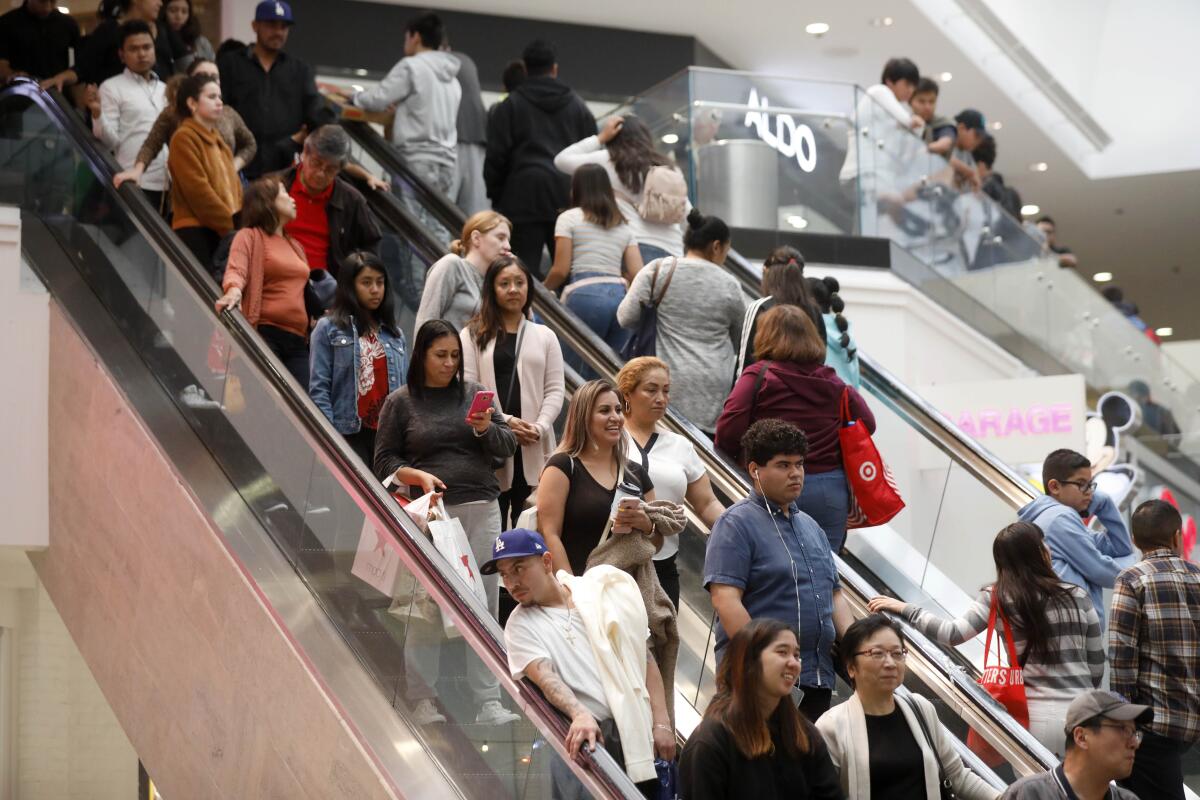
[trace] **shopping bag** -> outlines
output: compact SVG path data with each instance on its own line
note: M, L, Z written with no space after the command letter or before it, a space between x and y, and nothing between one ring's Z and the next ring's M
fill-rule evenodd
M350 573L390 598L393 594L400 565L400 557L397 549L387 541L388 534L377 529L369 515L364 520L360 538Z
M452 571L465 585L469 590L474 592L485 605L487 601L486 593L478 566L470 547L465 530L459 520L449 517L440 498L429 516L428 529L435 547L450 566ZM447 637L453 637L461 635L447 615L442 615L444 631Z
M905 506L890 471L884 463L866 427L860 420L852 418L849 405L850 388L846 386L841 399L840 421L838 430L844 468L850 492L850 505L847 523L849 529L882 525L897 515Z
M999 605L998 592L993 585L984 657L983 673L978 683L996 700L1003 705L1011 716L1024 727L1029 728L1029 717L1027 699L1023 678L1023 671L1017 658L1010 625ZM972 728L968 733L967 744L989 767L997 767L1006 760ZM992 654L992 643L998 616L1003 625L1003 639L1007 646L1008 666L1002 666L998 642L996 651L996 664L989 666L989 659Z

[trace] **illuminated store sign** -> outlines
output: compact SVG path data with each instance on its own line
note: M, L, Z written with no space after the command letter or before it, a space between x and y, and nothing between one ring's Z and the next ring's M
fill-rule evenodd
M812 172L815 168L817 159L815 138L809 126L796 122L791 116L784 114L775 114L774 130L771 130L768 98L764 97L760 99L756 90L752 88L747 103L752 109L746 115L744 124L755 129L759 138L787 158L795 158L803 172Z

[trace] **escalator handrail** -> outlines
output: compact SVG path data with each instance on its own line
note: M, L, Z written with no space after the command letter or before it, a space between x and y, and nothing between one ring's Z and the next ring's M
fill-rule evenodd
M443 564L444 560L335 430L264 343L242 314L222 313L219 318L231 340L238 343L250 364L260 372L311 444L349 484L379 528L393 535L406 568L429 579L429 593L452 618L479 657L507 681L509 676L503 632L484 604ZM174 265L183 281L212 306L221 293L212 278L133 184L128 181L118 189L110 190L130 219L163 260ZM18 79L0 91L0 98L18 95L33 101L54 121L88 163L100 182L109 187L119 167L110 154L102 149L61 94L43 92L34 81ZM560 713L529 681L514 682L524 711L565 760L565 741L568 725ZM641 794L608 753L599 747L589 758L588 777L613 797L634 798Z
M1000 707L982 687L947 655L945 649L924 635L903 618L896 617L919 662L935 673L934 677L945 691L961 699L955 713L979 724L999 729L1008 740L1004 745L1014 762L1030 772L1043 771L1058 762L1029 732ZM534 308L552 324L563 343L572 348L598 373L611 376L619 369L621 362L611 348L567 310L549 290L535 280ZM690 440L704 464L715 489L729 501L739 500L750 494L751 486L739 469L716 450L711 441L690 423L668 408L664 421L665 426ZM836 558L840 580L863 609L875 592L868 582L843 560ZM424 181L403 166L401 158L388 146L373 148L372 157L389 172L405 169L407 178L419 186ZM383 140L368 125L350 132L361 146L360 137ZM424 230L420 235L426 247L438 248L436 237ZM376 198L381 202L400 205L394 198ZM461 220L466 216L454 206L454 217Z

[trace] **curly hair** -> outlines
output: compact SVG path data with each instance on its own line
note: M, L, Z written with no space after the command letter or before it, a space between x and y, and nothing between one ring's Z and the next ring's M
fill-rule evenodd
M806 436L802 430L793 424L777 419L761 419L750 426L742 437L740 442L743 455L743 463L765 464L778 455L806 455L809 448Z

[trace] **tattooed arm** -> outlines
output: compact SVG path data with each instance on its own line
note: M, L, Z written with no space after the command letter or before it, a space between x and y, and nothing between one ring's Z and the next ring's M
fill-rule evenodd
M603 744L599 726L593 716L579 700L558 674L552 662L546 658L541 658L527 665L524 670L525 675L536 684L550 702L572 720L566 739L568 749L572 757L577 756L581 745L586 741L590 747L594 747L598 741Z

